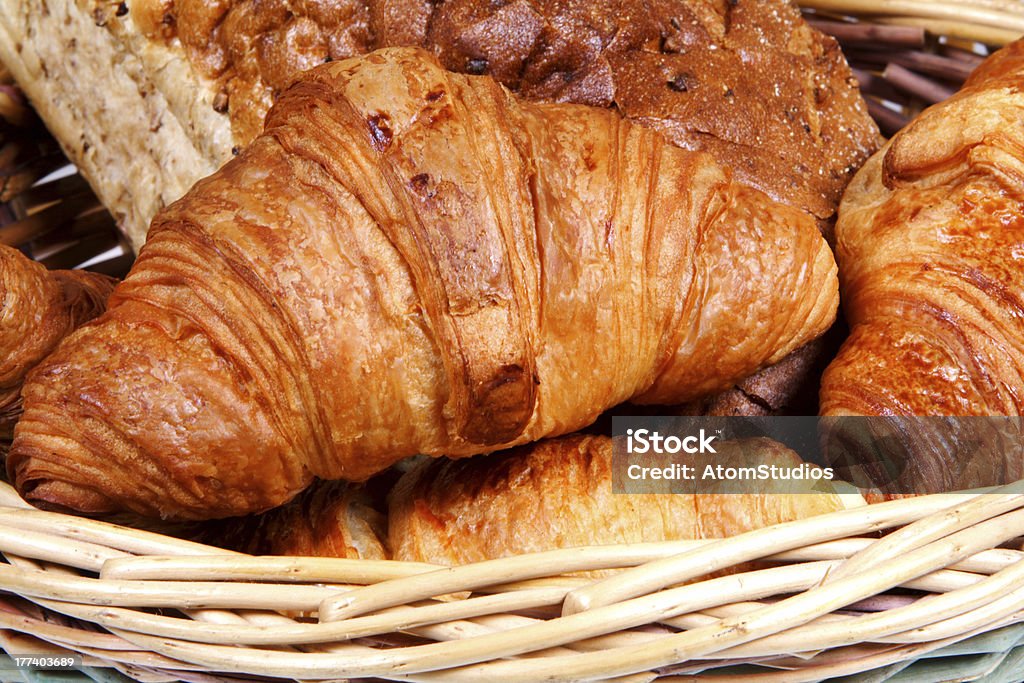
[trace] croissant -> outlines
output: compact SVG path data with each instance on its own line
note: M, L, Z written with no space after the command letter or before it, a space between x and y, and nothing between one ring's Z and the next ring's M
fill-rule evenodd
M366 486L335 481L315 483L287 504L257 515L195 523L201 525L192 535L200 541L255 555L319 556L358 559L391 559L387 547L387 518L377 507L376 502Z
M457 565L506 556L565 547L695 539L722 538L769 525L817 515L863 503L855 493L851 499L835 491L809 492L806 483L780 480L744 484L753 492L736 492L735 481L700 482L695 491L670 494L613 492L613 441L607 436L576 435L544 441L483 458L426 461L402 476L390 494L389 540L395 559ZM761 437L722 442L715 453L685 457L700 473L707 464L726 466L775 465L781 468L798 467L803 461L795 452L773 440Z
M1016 42L983 62L957 96L924 112L867 163L852 182L841 205L836 248L845 313L852 332L824 376L820 394L822 413L827 416L1019 416L1024 408L1024 129L1020 125L1024 96L1019 87L1024 74L1024 42ZM898 487L904 492L927 492L992 484L1024 478L1019 421L921 420L914 422L894 419L871 422L875 439L885 432L903 441L908 462ZM993 457L970 464L958 460L967 446ZM847 428L846 438L859 437Z
M213 518L259 511L287 501L316 478L362 480L411 454L469 456L575 430L622 401L679 402L719 389L784 356L831 325L838 304L833 255L808 216L737 183L708 156L672 147L654 132L630 124L606 109L520 103L492 79L447 73L427 52L392 49L315 68L284 93L268 116L265 133L231 162L157 217L139 259L98 323L70 337L25 386L25 409L7 466L21 493L36 503L95 513L121 508L169 518Z
M20 412L22 383L27 373L53 350L70 331L95 317L104 310L106 300L116 281L108 276L79 270L48 271L42 264L30 259L14 248L0 245L0 434L9 433Z

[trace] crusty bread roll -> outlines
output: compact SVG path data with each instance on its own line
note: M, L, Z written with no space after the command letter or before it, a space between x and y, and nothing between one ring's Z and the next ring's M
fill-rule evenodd
M770 525L825 513L863 503L856 494L810 493L809 482L773 480L748 484L751 491L763 486L761 493L715 492L738 490L735 482L721 481L719 490L706 482L691 483L699 493L643 494L612 493L613 443L607 436L574 435L545 441L493 455L460 460L428 460L402 476L390 495L389 537L394 559L456 565L524 553L566 547L725 537ZM763 463L784 468L799 467L803 461L795 452L772 440L761 438L723 442L714 454L685 457L701 471L705 465L746 466Z

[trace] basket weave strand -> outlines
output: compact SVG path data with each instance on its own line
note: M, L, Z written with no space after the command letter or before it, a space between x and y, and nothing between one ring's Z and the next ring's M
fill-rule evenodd
M869 17L879 23L924 27L933 34L942 35L978 41L992 45L1003 45L1017 39L1024 31L1024 5L1015 0L799 0L802 7L839 14Z

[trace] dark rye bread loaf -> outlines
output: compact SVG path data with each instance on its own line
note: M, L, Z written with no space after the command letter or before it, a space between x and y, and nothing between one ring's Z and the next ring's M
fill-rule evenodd
M836 41L809 27L794 4L775 0L613 0L492 3L475 0L452 0L434 5L420 0L385 0L389 8L373 26L378 41L413 40L436 50L447 69L489 73L528 98L617 107L626 117L660 131L678 146L708 151L748 183L825 221L831 218L850 176L877 145L878 134ZM413 31L400 17L420 14L426 18Z

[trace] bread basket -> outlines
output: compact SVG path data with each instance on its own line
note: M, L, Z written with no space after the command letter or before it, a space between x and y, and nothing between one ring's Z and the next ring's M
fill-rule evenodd
M4 483L0 487L0 605L0 644L10 657L0 662L2 680L247 681L251 680L570 681L686 681L707 676L722 681L1021 681L1024 668L1024 481L1000 489L911 498L859 507L723 539L559 550L452 568L397 562L248 556L159 534L30 508ZM803 3L819 26L841 36L882 127L891 131L922 107L955 88L983 52L974 40L997 46L1024 32L1024 9L1011 0L961 3L920 0L816 0ZM60 164L55 147L26 126L19 161L4 168L8 193L0 210L0 242L16 244L51 267L88 266L116 274L125 272L132 259L110 221L75 174L33 185L31 181ZM45 656L68 671L48 671L20 664L23 655ZM14 95L4 90L6 119L21 111ZM619 572L590 579L579 572L622 568ZM849 22L854 13L871 21Z

